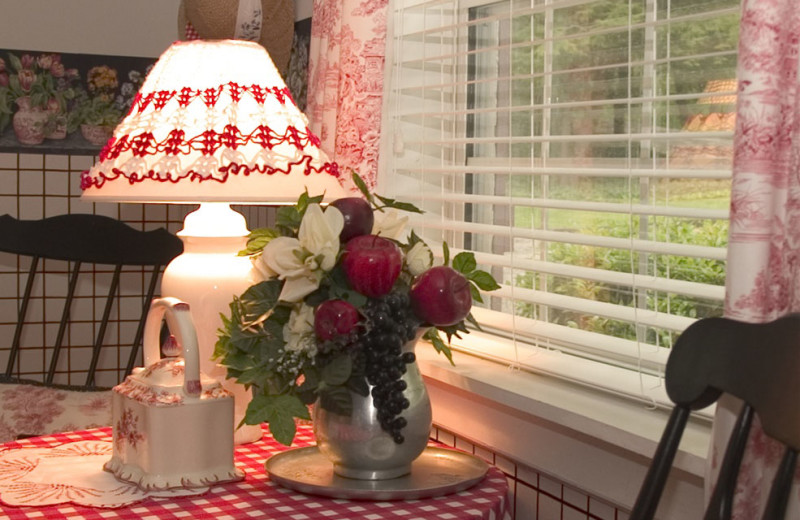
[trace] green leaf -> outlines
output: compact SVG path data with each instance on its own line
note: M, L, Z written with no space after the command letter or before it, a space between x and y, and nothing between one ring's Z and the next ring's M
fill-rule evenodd
M302 216L295 206L283 206L278 209L276 216L276 225L283 235L288 236L295 236L299 229Z
M443 249L443 265L447 266L448 264L449 266L450 256L449 247L447 243L443 241L442 245Z
M438 327L438 331L439 330L445 333L447 337L449 343L452 339L452 337L460 338L460 332L469 333L469 331L466 327L464 320L463 320L455 324L448 326Z
M279 442L287 446L291 445L296 432L295 417L303 419L310 419L307 408L298 397L286 394L276 395L257 394L248 406L245 416L244 422L251 425L265 422L269 424L272 436Z
M484 302L483 301L482 297L478 289L474 284L470 283L469 286L470 291L471 295L473 301L480 303Z
M249 256L261 252L266 245L273 239L281 235L276 229L270 228L259 228L250 232L248 239L246 248L238 253L238 256Z
M251 368L253 365L253 358L245 353L238 352L228 354L225 358L225 365L232 369L239 371L244 371Z
M352 361L348 354L342 354L335 357L326 365L322 369L322 379L327 385L334 386L342 385L349 379L352 372Z
M470 312L465 319L466 321L470 323L478 330L482 330L479 323L478 322Z
M387 207L404 211L418 213L422 213L424 212L414 205L410 203L400 202L395 199L390 198L381 196L376 194L375 197L379 199L384 205L383 207Z
M298 392L304 393L307 392L315 392L321 381L321 377L318 370L312 367L308 367L304 372L305 379L301 385L297 387Z
M460 252L453 258L452 268L461 273L466 275L472 272L476 269L477 265L473 252Z
M367 297L351 289L347 278L340 265L336 265L328 274L326 278L329 282L328 291L328 299L340 299L348 302L358 308L363 307L367 302Z
M444 354L450 363L455 366L452 357L452 352L448 345L445 344L438 333L436 328L431 328L423 335L423 339L430 341L433 345L437 353Z
M260 366L258 367L252 367L242 371L241 372L236 379L237 383L245 385L260 384L270 378L271 370L266 367Z
M363 180L355 171L351 170L352 177L354 182L356 186L369 202L374 204L373 197L368 188L366 184Z
M18 72L22 70L22 66L20 58L13 54L9 53L9 60L14 70Z
M491 274L485 271L479 270L474 271L465 276L477 285L481 290L488 291L498 290L500 286Z
M323 302L332 299L329 292L329 287L321 285L319 288L313 291L307 295L304 299L304 303L307 305L315 308Z
M309 195L306 187L303 193L299 196L295 206L296 209L301 216L305 213L309 203Z
M416 243L424 241L413 231L412 229L407 240L408 249L410 250Z
M256 343L251 348L251 352L258 348L257 356L262 359L276 358L280 353L284 345L283 331L284 325L271 317L264 322L258 330Z
M291 312L291 306L283 304L278 304L273 310L269 317L268 321L276 323L282 326L288 323Z
M250 286L240 297L244 312L241 320L245 323L251 323L257 320L276 306L282 287L282 282L276 279L272 279Z
M310 204L318 204L322 202L324 195L313 196L309 196L307 189L303 194L301 194L296 205L296 208L301 217L301 220Z

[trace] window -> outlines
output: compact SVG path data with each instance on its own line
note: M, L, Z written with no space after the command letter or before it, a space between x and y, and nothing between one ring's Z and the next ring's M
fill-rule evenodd
M384 140L382 189L419 205L427 212L412 222L430 243L446 241L454 251L470 249L503 286L472 312L487 332L512 339L512 349L477 348L479 354L534 367L542 348L636 370L638 374L658 374L677 335L697 318L722 314L735 105L739 2L735 0L506 0L490 3L465 0L396 0L393 9Z

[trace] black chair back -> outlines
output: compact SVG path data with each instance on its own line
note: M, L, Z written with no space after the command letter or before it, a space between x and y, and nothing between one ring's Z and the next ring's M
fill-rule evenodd
M131 349L125 372L129 374L132 370L141 346L144 323L150 302L155 295L159 274L170 260L183 251L182 240L162 228L152 231L139 231L120 221L105 216L86 214L67 214L39 220L19 220L9 215L0 216L0 251L30 257L30 265L24 291L21 297L15 330L4 374L0 375L0 382L22 382L14 375L22 346L21 340L36 278L41 275L41 260L47 259L69 261L72 265L58 329L52 345L45 345L51 352L48 370L42 382L46 385L53 384L68 327L80 275L91 275L93 265L100 264L113 266L113 272L100 321L96 333L88 367L80 369L88 371L84 385L72 385L72 389L91 390L96 388L95 375L110 318L117 297L123 266L142 266L147 276L146 289L135 335L130 340Z
M762 519L775 520L784 518L794 474L800 438L800 314L792 314L769 323L751 324L724 318L710 318L697 321L684 331L671 351L665 374L665 383L669 397L675 404L630 517L631 520L653 519L683 432L691 411L701 409L715 402L725 392L742 399L744 404L728 443L717 483L704 518L718 520L731 518L737 478L754 415L758 415L765 434L786 446L783 458L772 485L771 492Z

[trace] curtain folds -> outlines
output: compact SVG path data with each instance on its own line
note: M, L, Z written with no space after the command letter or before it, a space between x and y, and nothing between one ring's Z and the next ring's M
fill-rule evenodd
M311 129L322 139L321 147L340 167L348 176L351 169L360 174L370 188L374 188L377 172L383 87L388 0L314 0L309 62L308 101L307 111Z
M739 49L737 117L735 138L726 288L726 316L750 322L770 321L792 311L800 311L800 150L800 104L798 84L798 57L800 53L800 12L796 0L743 0ZM774 473L783 451L765 436L757 423L750 438L739 481L734 518L745 520L760 518ZM739 404L727 401L718 406L709 458L709 483L714 481ZM791 497L789 518L800 517L800 497L796 488Z

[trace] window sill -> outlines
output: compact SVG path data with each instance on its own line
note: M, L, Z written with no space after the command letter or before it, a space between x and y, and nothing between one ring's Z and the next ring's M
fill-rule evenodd
M432 397L435 422L473 441L488 445L496 452L555 477L588 493L626 508L631 506L667 419L668 410L550 376L512 369L504 365L454 351L455 367L431 348L416 348L417 358ZM711 428L710 420L694 417L688 425L675 461L678 470L672 490L666 492L680 495L680 501L689 506L702 499L702 483ZM681 512L675 512L674 518L680 518Z

